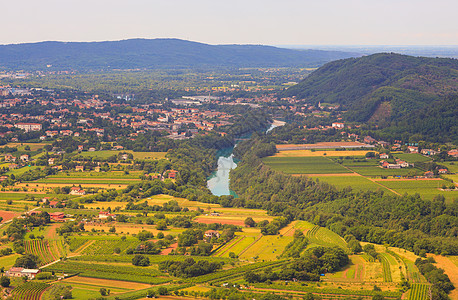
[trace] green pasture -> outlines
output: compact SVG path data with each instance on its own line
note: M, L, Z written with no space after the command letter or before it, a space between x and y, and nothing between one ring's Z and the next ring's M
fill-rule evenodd
M38 168L38 169L42 169L45 167L35 166L25 166L25 167L10 170L4 174L7 175L13 175L17 176L21 175L30 170L34 170Z
M377 166L349 166L348 168L357 173L363 176L375 177L388 176L404 176L409 175L413 176L418 175L422 175L424 171L414 168L389 169L382 168Z
M135 152L131 150L105 150L101 151L85 151L78 154L74 157L77 158L78 156L85 157L89 157L105 159L111 156L116 155L116 156L120 153L129 153L133 154L134 159L139 159L143 160L152 159L164 159L166 154L166 152Z
M320 182L325 182L335 186L340 189L345 188L349 186L354 190L362 190L364 191L371 190L373 191L379 189L391 193L388 189L362 176L314 176L313 178L319 179Z
M293 240L293 236L283 236L276 235L272 236L263 236L253 244L244 252L240 256L240 258L250 260L260 260L275 261L283 252L286 246Z
M347 169L327 158L323 157L267 157L263 159L263 162L271 167L275 170L283 172L289 174L319 174L350 173L352 172Z
M124 171L119 171L97 172L93 171L89 172L70 172L66 171L64 172L60 172L55 175L51 175L46 178L51 179L57 178L62 179L71 179L75 178L80 179L86 178L95 179L136 179L143 175L143 171L129 171L129 174L125 174Z
M456 162L441 162L440 165L444 165L448 169L450 173L458 173L458 161L454 161Z
M398 180L381 181L377 181L377 182L389 188L394 190L400 194L406 193L412 195L416 193L420 194L424 199L428 200L432 200L435 196L439 195L443 195L449 203L454 200L452 199L458 198L458 190L450 191L441 191L440 189L444 183L448 187L451 183L447 181L443 180Z
M96 178L94 180L90 179L80 178L73 178L69 179L63 178L43 178L32 182L36 183L40 183L59 184L66 184L70 185L81 184L128 184L126 185L138 183L142 180L139 179L124 179L118 178L120 179Z
M393 155L394 157L405 161L409 163L424 162L430 161L431 159L432 158L428 157L422 155L418 153L394 153Z
M348 252L347 244L344 239L337 234L330 230L324 227L320 227L316 225L310 230L306 234L307 239L308 237L309 243L308 248L319 246L332 247L337 246L343 249Z

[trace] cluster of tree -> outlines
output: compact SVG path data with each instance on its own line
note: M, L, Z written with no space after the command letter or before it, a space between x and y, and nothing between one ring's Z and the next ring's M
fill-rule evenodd
M12 254L13 252L11 248L7 247L7 248L0 249L0 257L2 256L6 256Z
M67 222L65 223L61 226L56 229L56 231L59 235L63 235L71 233L85 231L84 224L85 223L80 223L76 221L72 222Z
M275 218L270 222L266 220L261 221L257 223L257 227L261 229L261 233L264 235L276 235L278 234L280 229L286 226L289 222L289 220L284 217L280 216L282 217L277 217Z
M136 254L132 259L132 264L136 266L148 266L150 265L150 261L148 257L144 255L138 254Z
M293 236L293 241L290 242L285 248L281 256L282 257L288 257L299 258L302 251L307 247L308 243L308 241L303 232L297 229L296 229Z
M438 268L432 263L436 262L431 258L423 260L419 258L414 262L423 276L424 275L428 282L432 284L431 289L432 299L446 300L450 299L447 294L455 288L451 282L447 274L445 274L443 269Z
M261 160L250 151L244 155L237 168L231 171L231 188L240 196L233 205L243 206L249 208L259 208L266 209L271 214L284 217L289 221L296 219L308 220L314 224L327 227L342 236L353 235L357 240L383 244L389 244L413 251L418 254L425 252L452 254L458 254L458 246L455 229L458 215L458 200L446 205L443 196L438 196L431 200L422 199L419 195L408 195L398 196L386 194L381 191L352 191L351 187L340 190L326 183L316 181L306 177L293 177L275 171L263 164Z
M202 260L196 262L193 258L187 258L183 261L176 261L170 260L164 261L159 264L159 270L166 272L173 276L186 278L198 276L203 275L214 272L222 267L221 263L204 261Z
M337 271L349 263L348 255L339 247L328 248L322 247L315 247L306 251L302 257L294 260L293 262L282 268L278 271L275 271L268 269L261 273L247 272L244 277L249 283L282 280L292 280L294 279L302 281L320 281L320 274Z
M133 202L129 202L126 206L125 210L144 211L155 211L174 212L189 211L189 209L180 207L177 201L172 200L168 202L163 204L162 206L158 205L149 205L147 201L145 201L142 203L136 204Z
M48 224L50 221L50 215L46 212L41 212L38 214L31 215L29 214L22 218L15 218L7 229L6 232L10 240L19 240L23 238L26 232L27 228L30 228Z
M36 256L32 254L25 254L25 255L18 257L15 262L14 267L20 267L28 269L36 269L40 262L40 259Z

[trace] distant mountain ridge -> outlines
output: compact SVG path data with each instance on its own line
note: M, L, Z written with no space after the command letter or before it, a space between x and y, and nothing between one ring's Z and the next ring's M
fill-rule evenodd
M95 42L45 42L21 44L0 45L0 69L21 69L32 70L55 69L143 69L174 68L205 67L316 67L333 60L358 56L356 53L333 51L311 50L295 50L259 45L213 45L177 39L128 39L130 40Z

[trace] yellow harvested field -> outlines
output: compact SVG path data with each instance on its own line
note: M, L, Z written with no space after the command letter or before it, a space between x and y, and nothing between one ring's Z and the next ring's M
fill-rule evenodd
M327 156L331 157L350 156L365 156L367 152L375 152L373 151L360 150L350 151L334 151L336 150L328 151L318 150L314 151L308 150L280 150L279 152L274 155L274 157L310 157Z
M437 255L429 254L428 257L433 257L436 262L437 263L435 265L439 268L443 269L445 272L449 277L452 284L456 287L458 286L458 266L451 260L447 257L439 255ZM458 291L456 288L449 293L450 299L458 299Z
M244 252L240 256L240 258L250 260L254 260L256 257L256 260L276 260L283 252L288 243L289 243L293 240L293 236L282 236L284 237L276 236L263 236L254 243Z
M93 278L76 276L65 279L61 281L69 284L73 283L77 284L79 283L84 284L88 284L102 287L106 287L111 288L109 287L117 288L130 289L134 290L143 289L150 287L150 285L141 283L123 281Z
M15 185L15 187L33 189L52 189L56 187L59 187L72 186L71 180L71 178L67 184L55 183L36 183L34 182L22 183ZM127 184L99 184L101 183L88 184L84 183L86 184L79 184L84 190L84 188L95 187L109 189L123 189L127 187Z

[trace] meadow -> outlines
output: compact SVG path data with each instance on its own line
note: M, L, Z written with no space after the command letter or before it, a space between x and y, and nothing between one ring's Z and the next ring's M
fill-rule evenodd
M351 173L351 171L328 159L324 157L267 157L263 159L264 163L268 165L273 169L284 173L291 174L326 174L347 173Z
M337 188L342 189L350 186L354 190L382 190L391 193L387 188L383 186L362 176L323 176L315 175L312 177L317 179L321 182L326 182L337 187Z
M443 195L448 202L454 201L452 200L458 197L458 190L448 191L444 191L440 190L443 185L449 186L450 182L441 179L437 180L420 180L410 179L412 180L404 179L397 180L377 180L376 182L386 187L394 190L400 194L406 193L412 195L416 193L420 194L424 199L431 200L438 195Z
M276 157L319 157L323 156L332 157L342 157L349 156L364 157L368 152L372 152L374 151L360 150L349 150L339 151L330 149L326 150L320 150L281 150L273 156Z
M98 158L105 159L111 156L116 155L116 156L120 153L129 153L133 155L134 159L144 160L153 159L165 159L166 153L168 152L135 152L131 150L103 150L101 151L84 151L76 155L75 158L79 156L86 158L87 157Z

